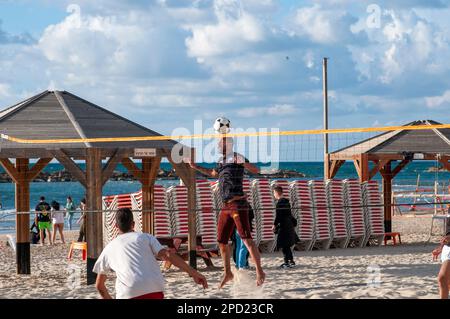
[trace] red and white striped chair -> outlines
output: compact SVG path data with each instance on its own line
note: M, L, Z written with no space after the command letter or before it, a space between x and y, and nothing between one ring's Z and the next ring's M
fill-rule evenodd
M365 213L366 229L366 242L368 242L372 245L381 245L383 241L385 232L384 229L384 213L382 200L378 182L371 180L373 181L364 182L362 185L363 200Z
M252 222L252 237L256 245L259 245L257 230L256 217L259 211L255 210L254 203L253 195L251 181L248 179L243 179L243 190L249 204L253 210L255 217Z
M252 183L253 204L254 204L256 226L257 230L256 235L258 245L262 251L272 252L274 250L276 237L272 229L275 218L275 211L274 207L275 205L272 193L272 188L268 179L255 179Z
M308 181L300 180L290 182L290 197L294 215L297 219L297 226L296 230L300 241L297 245L297 248L303 250L311 250L314 244L315 236L314 238L315 230L313 204L309 188Z
M197 221L196 225L197 229L197 234L201 236L202 242L203 247L209 246L210 247L212 246L217 247L217 222L214 203L213 194L209 180L196 180L196 198L198 211L197 212Z
M326 184L327 186L327 201L331 219L333 239L332 242L332 246L338 248L346 248L348 244L349 240L349 236L347 228L347 218L345 209L344 188L344 184L342 180L328 180Z
M188 201L187 188L184 186L172 186L167 189L167 193L168 205L170 212L171 227L172 231L172 236L188 236Z
M105 245L118 236L118 230L115 226L115 212L120 208L132 208L132 203L130 194L121 194L117 195L104 196L102 197L103 215L103 239Z
M171 227L170 214L168 210L166 195L166 191L163 185L154 185L154 198L153 196L154 204L153 202L154 210L154 233L155 237L170 237L172 233ZM142 191L131 194L132 204L132 208L134 212L136 225L140 227L134 229L142 231Z
M350 179L345 179L344 182L346 213L348 217L348 229L350 236L350 240L349 247L363 247L366 241L366 230L364 213L362 195L361 185L358 180Z
M311 198L313 202L314 206L315 232L315 240L314 247L320 249L329 249L331 242L332 238L331 229L332 227L329 214L328 207L325 182L322 180L311 180L309 184L311 194Z

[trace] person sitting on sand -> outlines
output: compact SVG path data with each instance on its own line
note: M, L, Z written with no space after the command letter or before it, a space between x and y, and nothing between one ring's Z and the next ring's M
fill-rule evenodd
M243 183L244 171L247 170L255 174L259 174L259 168L249 163L247 159L240 154L233 152L233 139L229 137L224 137L219 139L218 146L221 156L216 168L212 169L203 168L190 161L190 167L205 175L214 178L218 177L218 182L221 198L224 204L219 216L217 231L218 235L218 241L224 267L224 275L219 285L219 289L223 287L226 283L233 280L233 275L231 268L229 240L235 228L249 251L256 268L256 282L258 286L262 285L265 279L265 274L261 266L261 261L260 254L256 245L252 238L248 215L250 206L243 191Z
M98 274L96 281L96 287L102 298L107 299L112 299L105 285L107 277L107 272L112 271L116 272L116 299L164 299L164 279L159 266L157 259L171 262L174 265L187 273L193 278L194 282L203 286L204 289L208 287L206 278L194 269L189 266L180 256L162 247L156 238L150 234L134 232L135 225L132 212L129 208L122 208L117 211L115 218L116 226L120 234L105 247L94 266L93 271Z
M450 281L450 232L446 232L448 233L441 239L440 246L432 251L433 260L437 260L438 256L441 255L441 260L442 264L438 276L438 281L440 296L441 299L448 299L449 295Z
M37 204L35 208L36 214L35 222L37 223L40 233L41 245L45 245L45 238L44 233L47 229L50 245L52 245L52 238L51 227L52 229L51 221L51 217L50 213L51 209L50 205L46 202L45 201L45 197L41 195L39 203Z
M278 228L277 233L277 249L281 248L284 256L284 263L279 267L284 269L289 268L293 268L295 264L293 257L292 247L295 245L297 236L296 237L295 227L297 223L296 219L292 215L291 208L289 200L283 197L283 190L281 186L275 186L273 190L273 194L276 200L276 216L274 221L273 230Z
M52 240L55 245L56 241L56 235L57 231L59 232L62 243L65 244L64 236L63 232L64 228L64 223L65 213L61 211L60 210L60 204L56 201L52 201L51 203L52 215L53 231L53 235Z

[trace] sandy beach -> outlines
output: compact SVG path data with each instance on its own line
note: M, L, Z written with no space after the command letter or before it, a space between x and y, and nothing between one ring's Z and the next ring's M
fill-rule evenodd
M308 252L295 251L296 268L284 270L277 268L282 262L281 252L262 255L262 263L267 275L266 284L261 288L256 288L253 278L254 272L242 272L236 273L235 281L220 292L217 287L221 274L220 270L206 270L203 262L199 260L199 267L208 279L210 286L207 290L196 287L189 278L173 268L165 272L167 298L346 298L438 298L436 278L441 263L432 261L431 252L438 242L439 237L433 237L430 243L427 243L431 216L398 216L393 219L393 230L401 232L403 244L396 246L319 250ZM32 274L28 276L20 276L15 274L15 256L12 249L6 245L6 236L2 235L0 239L0 298L99 298L94 286L86 286L85 265L77 252L71 262L67 260L69 244L59 244L52 246L43 246L32 245ZM76 232L67 232L68 242L76 237ZM107 284L112 292L114 288L114 279L110 279ZM217 267L222 266L219 257L212 260Z

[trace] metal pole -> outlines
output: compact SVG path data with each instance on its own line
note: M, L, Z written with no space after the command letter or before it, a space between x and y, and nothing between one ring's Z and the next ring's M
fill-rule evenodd
M325 130L329 129L328 128L328 85L327 70L327 66L328 58L323 58L323 125ZM329 161L328 154L329 150L328 147L328 134L324 132L324 179L327 179L327 177L329 173Z

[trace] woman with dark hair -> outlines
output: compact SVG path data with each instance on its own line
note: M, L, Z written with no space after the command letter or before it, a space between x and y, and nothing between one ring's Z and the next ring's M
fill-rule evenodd
M52 241L54 245L55 243L56 238L56 234L57 230L59 232L62 243L65 244L64 236L63 232L64 226L64 221L65 213L60 211L60 204L56 201L52 201L51 204L51 209L52 213L51 214L52 218L53 230L53 236Z
M77 222L79 224L80 224L79 236L77 241L80 242L85 242L86 240L86 200L87 199L83 198L80 203L81 215Z
M70 196L67 197L66 205L65 209L67 213L68 224L69 230L72 230L72 224L73 216L76 210L76 208L75 204Z

